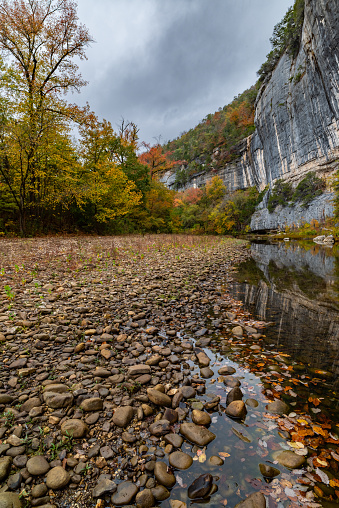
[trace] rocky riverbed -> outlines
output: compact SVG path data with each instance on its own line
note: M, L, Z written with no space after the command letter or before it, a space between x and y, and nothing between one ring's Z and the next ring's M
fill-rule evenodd
M303 396L290 403L281 396L305 385L311 377L284 355L266 350L264 330L268 323L255 322L227 292L227 283L237 263L249 256L246 244L240 241L209 239L150 238L117 244L109 239L58 241L53 250L53 241L39 241L23 249L16 243L2 255L0 318L1 369L0 392L0 507L16 508L20 506L77 507L135 506L145 508L161 504L173 508L183 508L192 502L203 502L213 506L271 507L308 505L313 508L337 500L339 486L336 423L331 420L327 408L319 409L322 400L313 395L313 412L305 408ZM313 374L325 388L332 374L324 371Z

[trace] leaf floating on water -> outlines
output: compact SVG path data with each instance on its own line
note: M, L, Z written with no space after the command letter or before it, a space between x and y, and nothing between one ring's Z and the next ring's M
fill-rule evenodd
M331 482L330 481L326 473L318 468L315 469L316 473L321 479L321 481L327 485ZM337 479L338 483L338 487L339 486L339 482Z
M334 478L330 480L329 481L329 485L333 487L339 487L339 480L335 478Z
M213 416L212 419L212 423L216 423L218 419L218 417L217 416Z
M233 427L231 428L232 432L240 439L244 442L246 443L250 443L252 442L250 438L244 435L244 434L237 430ZM265 444L267 448L267 444L265 442Z
M227 458L230 457L230 454L226 452L219 452L219 456L223 458Z
M206 455L204 452L198 457L199 463L204 463L206 460Z
M288 443L291 447L296 449L300 449L304 448L304 444L300 442L295 442L289 441Z
M184 484L182 478L178 475L177 474L176 479L180 487L184 487Z

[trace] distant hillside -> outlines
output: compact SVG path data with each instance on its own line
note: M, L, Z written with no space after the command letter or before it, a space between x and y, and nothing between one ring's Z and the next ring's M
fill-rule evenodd
M178 188L185 184L194 174L204 170L213 169L217 169L227 163L239 157L235 147L240 141L254 132L254 105L260 86L260 82L237 96L230 104L225 106L212 114L208 114L197 126L182 134L176 139L167 143L164 147L165 150L173 152L172 157L175 160L184 160L188 163L185 169L178 169L176 173L176 185ZM213 151L217 147L219 151L217 161L212 157Z

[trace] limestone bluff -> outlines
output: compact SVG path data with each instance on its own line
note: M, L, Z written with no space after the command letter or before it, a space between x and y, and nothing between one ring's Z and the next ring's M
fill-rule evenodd
M339 7L337 0L305 0L305 12L301 43L297 57L293 59L285 52L268 80L264 82L258 94L255 107L255 132L238 144L237 150L239 155L237 160L216 171L230 191L255 186L262 191L268 184L272 187L277 179L289 180L296 185L309 171L315 171L317 175L328 179L338 169L339 147ZM286 214L269 214L264 202L262 207L253 217L251 226L253 230L273 228L286 220ZM319 220L325 215L331 215L333 208L331 204L331 192L327 192L322 199L318 200L311 212L312 217ZM185 187L202 186L212 175L206 171L193 177ZM169 187L173 187L175 176L171 171L161 178ZM304 210L289 215L289 219L295 222L302 221ZM214 156L218 155L216 150Z

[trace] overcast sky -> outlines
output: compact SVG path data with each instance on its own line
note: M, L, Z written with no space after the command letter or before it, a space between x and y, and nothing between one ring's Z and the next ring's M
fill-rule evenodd
M86 25L95 41L87 51L88 60L81 62L80 67L83 76L89 83L76 98L77 103L83 104L87 101L99 117L110 120L114 128L122 117L138 124L140 139L153 143L155 137L161 136L162 141L176 138L180 133L193 127L208 114L230 102L235 96L254 84L257 78L256 73L270 49L269 38L272 34L274 25L279 22L291 4L291 0L78 0L79 20Z

